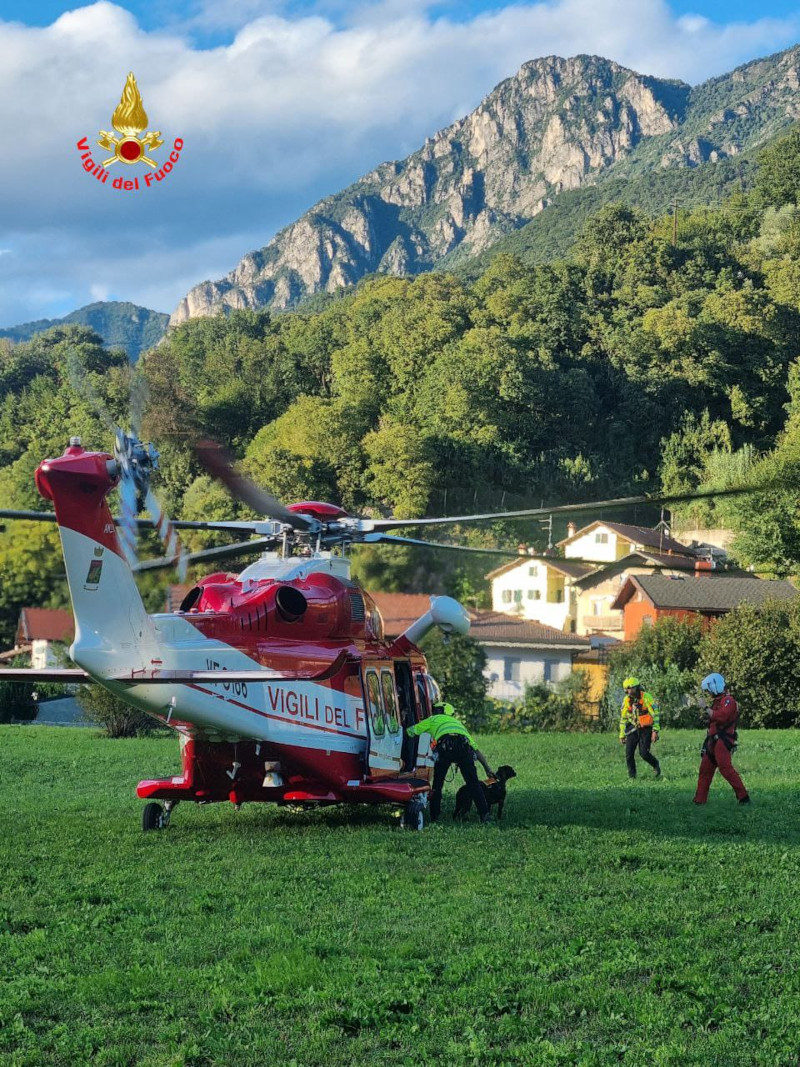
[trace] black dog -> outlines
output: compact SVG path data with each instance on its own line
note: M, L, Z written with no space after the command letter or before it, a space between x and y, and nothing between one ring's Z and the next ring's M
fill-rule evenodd
M493 805L498 805L497 819L501 819L507 791L506 783L509 779L516 777L516 773L510 765L503 765L498 767L495 778L489 779L488 783L480 783L490 810ZM456 793L456 805L453 815L453 819L463 819L471 810L473 802L468 785L462 785Z

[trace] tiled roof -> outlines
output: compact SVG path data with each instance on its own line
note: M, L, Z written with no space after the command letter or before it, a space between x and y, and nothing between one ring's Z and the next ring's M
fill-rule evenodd
M35 640L45 640L69 643L74 639L74 620L71 611L60 609L30 608L22 608L18 628L18 639L24 642L29 642Z
M579 579L581 577L586 575L594 570L594 565L590 563L581 563L559 558L554 558L546 561L544 565L550 567L559 572L571 577Z
M177 612L183 600L194 586L186 583L181 585L170 585L167 590L166 599L165 611L170 612Z
M471 627L469 636L480 643L534 645L566 645L572 647L589 648L590 639L566 633L555 628L536 621L523 619L500 612L490 611L470 611Z
M743 602L761 606L770 599L789 600L800 595L799 591L788 581L761 580L750 577L671 577L660 575L638 575L630 577L612 605L612 608L622 608L638 586L656 608L719 612L729 611Z
M526 564L537 565L537 564L552 568L560 573L573 577L578 577L586 574L594 568L590 563L580 563L559 557L554 557L546 559L524 555L520 555L518 559L513 560L489 572L485 577L492 579L510 571L519 566Z
M600 526L605 527L632 543L664 552L675 552L687 555L692 555L694 550L666 535L659 529L619 523L602 520L597 520L560 542L559 547L570 543L590 530Z
M590 572L578 578L574 584L584 589L606 580L614 574L625 570L630 567L650 565L654 567L676 570L694 571L697 562L697 558L682 555L651 552L643 549L632 552L618 560L600 564Z
M370 593L383 619L384 625L384 632L386 637L396 637L402 633L414 622L430 610L430 596L425 594L383 593Z

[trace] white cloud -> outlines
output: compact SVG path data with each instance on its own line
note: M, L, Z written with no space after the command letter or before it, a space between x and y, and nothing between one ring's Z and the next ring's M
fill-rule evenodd
M649 74L697 81L794 42L800 28L799 20L766 18L721 26L696 15L676 18L663 0L566 0L512 5L457 22L434 15L424 1L331 5L339 20L316 13L291 17L277 0L239 0L229 5L210 4L182 28L145 32L125 8L103 1L70 11L44 29L0 22L0 99L11 101L0 113L0 135L13 149L13 163L4 169L0 216L0 241L15 248L13 277L10 258L0 269L0 323L14 323L88 303L98 276L117 299L148 299L150 305L169 310L193 283L229 271L246 251L259 247L318 198L335 191L385 159L404 157L435 131L475 106L495 85L529 59L550 54L597 53ZM108 129L128 71L135 71L152 128L160 129L168 144L178 135L186 141L180 162L162 185L138 195L112 191L110 181L124 165L114 164L103 187L81 169L76 142L86 135L98 162L106 154L94 145L99 129ZM230 44L201 49L190 36L193 28L215 22L236 30Z

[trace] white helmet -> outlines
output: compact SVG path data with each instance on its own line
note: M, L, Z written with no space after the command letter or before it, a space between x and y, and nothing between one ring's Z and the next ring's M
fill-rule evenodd
M701 689L706 692L714 696L719 696L724 692L725 686L725 679L720 673L712 673L705 677L701 683Z

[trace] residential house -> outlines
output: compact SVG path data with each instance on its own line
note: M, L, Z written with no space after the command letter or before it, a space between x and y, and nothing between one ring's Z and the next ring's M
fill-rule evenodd
M370 593L383 620L385 639L391 640L397 637L429 610L431 605L430 596L426 594L384 593Z
M760 606L770 600L789 600L799 596L800 592L788 581L762 580L754 577L704 576L686 576L652 574L629 576L612 605L612 609L624 612L624 640L633 640L644 625L651 625L664 616L682 617L699 616L708 621L718 618L744 602Z
M582 710L587 717L595 717L599 715L600 707L607 685L610 666L609 655L611 650L620 643L616 638L604 636L594 636L589 639L589 648L576 654L573 660L572 668L574 673L581 672L586 676L587 686L582 701Z
M573 656L590 649L590 641L565 633L557 628L494 611L470 611L471 627L469 635L481 645L487 656L486 675L490 682L488 696L502 700L515 700L523 697L526 684L559 682L571 676ZM373 598L383 618L385 635L390 639L397 636L430 608L430 598L426 595L373 593Z
M566 557L597 560L600 566L577 579L574 584L575 608L575 631L580 635L605 634L621 636L623 627L622 613L611 606L629 574L651 573L655 570L676 573L711 568L711 562L699 558L694 549L672 538L664 529L597 520L579 530L570 524L567 538L558 543Z
M15 640L14 648L0 655L0 659L7 661L20 656L30 656L31 667L36 670L63 665L66 650L74 638L74 618L69 610L37 608L22 608L20 615Z
M555 683L565 680L571 675L574 655L590 649L590 640L566 633L560 629L500 612L479 611L470 613L471 621L470 636L481 645L487 656L486 674L490 682L488 696L501 700L518 700L524 696L526 684Z
M635 574L651 574L655 572L671 575L701 571L707 574L713 566L709 561L700 560L693 556L674 555L638 550L627 555L618 560L596 569L576 580L574 584L574 593L576 600L576 632L581 635L606 634L622 638L623 618L621 611L613 609L613 603L629 577Z
M532 560L523 556L499 567L487 575L491 583L493 610L544 624L566 632L573 632L575 619L575 601L573 586L576 580L592 571L592 565L557 558Z
M661 554L695 555L693 550L686 545L675 540L664 529L597 520L579 530L571 522L568 527L568 536L557 544L567 559L578 558L604 563L615 562L636 551L644 550Z

